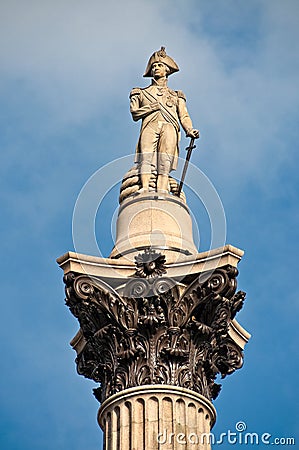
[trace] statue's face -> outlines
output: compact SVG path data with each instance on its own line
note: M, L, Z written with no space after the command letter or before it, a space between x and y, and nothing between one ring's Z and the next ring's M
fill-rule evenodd
M156 79L164 77L166 77L168 72L167 66L164 63L160 62L156 62L152 64L151 69L152 77Z

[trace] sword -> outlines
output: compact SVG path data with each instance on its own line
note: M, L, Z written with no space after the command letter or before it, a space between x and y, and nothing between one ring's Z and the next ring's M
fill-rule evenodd
M196 145L194 145L195 138L191 138L189 146L186 148L187 154L184 166L180 183L178 191L177 196L180 197L186 174L189 163L190 157L191 159L191 154L193 149L196 148Z

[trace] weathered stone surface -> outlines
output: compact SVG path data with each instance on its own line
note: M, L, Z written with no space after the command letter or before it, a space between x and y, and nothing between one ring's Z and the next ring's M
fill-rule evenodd
M210 450L210 429L215 424L216 412L213 406L206 398L187 389L162 385L145 386L128 389L118 394L114 395L104 402L99 411L98 418L99 423L104 432L105 440L105 450L156 450L160 449L171 450L181 449L190 450L197 448L204 450Z
M158 194L154 192L149 192L129 198L123 202L119 209L117 224L115 245L110 256L112 258L117 258L124 255L127 259L134 257L139 249L150 247L158 249L163 249L169 263L177 261L182 255L194 255L198 253L193 241L192 222L188 207L180 198L169 194Z
M134 259L138 252L136 252L128 258L122 257L118 259L106 258L82 254L74 252L68 252L58 258L57 262L65 274L71 271L93 277L94 276L99 278L115 288L118 289L120 285L126 282L128 278L134 277L135 267ZM237 267L244 253L242 250L228 244L223 247L218 248L188 256L182 255L176 262L170 263L168 260L166 264L168 276L178 281L186 278L193 279L201 273L205 273L227 265Z
M140 276L140 262L133 277L120 289L121 294L100 279L70 272L65 275L66 291L66 302L74 316L78 318L81 330L75 341L74 346L78 351L77 362L78 373L99 382L102 386L94 392L100 402L112 395L131 387L153 384L161 384L178 386L192 390L210 399L216 398L221 387L214 381L219 373L223 378L242 366L243 359L242 348L232 337L232 322L236 314L242 307L245 296L243 292L236 292L236 283L237 269L229 264L210 272L201 273L188 285L164 275L145 273L145 277Z

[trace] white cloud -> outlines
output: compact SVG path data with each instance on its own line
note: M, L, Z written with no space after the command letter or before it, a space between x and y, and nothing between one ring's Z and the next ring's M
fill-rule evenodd
M9 2L2 6L0 31L2 74L7 77L26 80L37 88L46 102L58 109L61 115L88 114L101 103L102 97L127 96L126 84L132 76L138 81L140 72L144 68L148 55L165 37L174 32L172 25L165 23L159 14L158 2L136 1L119 2L114 0L109 2L96 1L82 2L78 1L40 2L36 1L22 2Z

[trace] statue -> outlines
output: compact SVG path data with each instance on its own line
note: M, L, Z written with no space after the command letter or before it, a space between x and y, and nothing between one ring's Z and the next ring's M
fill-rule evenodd
M197 140L199 136L199 131L193 128L192 122L186 107L186 99L183 92L171 90L167 85L168 76L180 69L171 57L166 54L165 48L161 47L159 51L155 52L149 59L144 77L152 77L152 84L145 88L134 88L130 94L130 110L134 121L142 120L139 140L137 145L135 162L138 164L141 183L140 193L150 191L150 181L153 171L157 171L157 191L164 193L168 192L169 173L177 167L179 135L180 124L184 130L187 136Z

